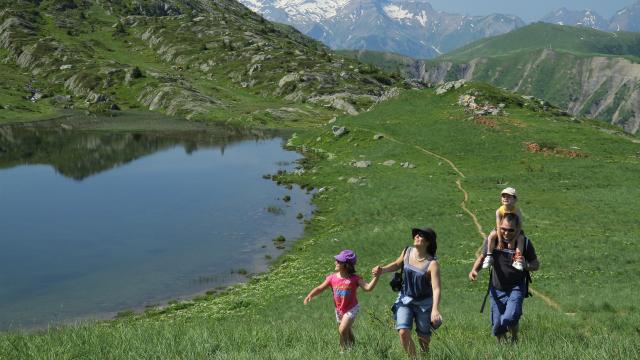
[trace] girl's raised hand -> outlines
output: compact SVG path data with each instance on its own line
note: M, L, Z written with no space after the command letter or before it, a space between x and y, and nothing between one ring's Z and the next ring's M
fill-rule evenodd
M303 302L305 306L306 305L307 305L312 298L312 296L311 295L307 295L304 300Z

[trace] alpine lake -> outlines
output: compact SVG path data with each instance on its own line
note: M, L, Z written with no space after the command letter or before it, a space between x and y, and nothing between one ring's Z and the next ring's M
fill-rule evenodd
M300 154L283 149L288 133L239 129L225 126L201 125L177 120L131 116L133 119L103 120L76 119L0 126L0 330L32 329L89 319L107 319L124 310L143 310L145 306L160 305L175 299L182 299L243 281L252 274L262 272L291 242L303 233L304 219L311 216L310 193L297 187L279 186L265 175L294 170ZM273 241L283 235L286 241Z

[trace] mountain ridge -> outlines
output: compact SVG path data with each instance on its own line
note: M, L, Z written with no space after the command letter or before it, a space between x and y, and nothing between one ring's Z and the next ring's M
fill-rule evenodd
M540 21L562 25L590 27L599 30L616 32L620 31L635 32L640 32L640 0L619 10L608 19L607 19L590 9L578 10L570 10L564 7L551 12L544 16Z
M361 49L389 51L421 58L433 58L479 38L508 32L525 24L518 16L495 14L484 16L468 16L437 11L426 1L368 0L331 1L299 0L291 2L248 0L242 0L245 5L271 20L290 24L306 34L326 44L333 49ZM315 15L321 7L326 10L322 15Z

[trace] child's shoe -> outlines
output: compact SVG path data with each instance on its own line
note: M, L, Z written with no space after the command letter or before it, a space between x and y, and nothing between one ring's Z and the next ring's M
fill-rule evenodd
M482 266L483 269L488 269L493 263L493 259L491 254L487 254L487 255L484 260Z
M524 269L523 257L519 249L516 249L516 252L514 256L514 260L512 264L512 266L516 269L520 271L523 271Z

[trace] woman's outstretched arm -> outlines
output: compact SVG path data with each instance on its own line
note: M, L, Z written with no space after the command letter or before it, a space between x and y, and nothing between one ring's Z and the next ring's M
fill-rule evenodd
M374 276L378 276L384 273L397 271L402 266L406 249L405 249L398 258L394 261L384 266L377 266L372 269L372 273Z

